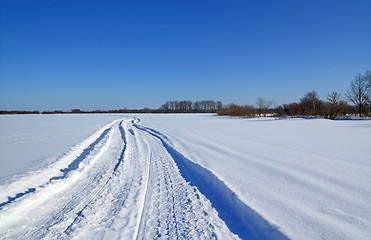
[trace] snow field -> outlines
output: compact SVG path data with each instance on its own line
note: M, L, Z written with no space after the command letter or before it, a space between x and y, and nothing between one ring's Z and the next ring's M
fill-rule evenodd
M239 119L215 116L211 114L176 114L172 115L144 114L122 116L102 115L92 121L89 128L105 122L102 128L64 153L45 164L45 158L33 167L22 166L11 177L1 176L4 180L0 187L0 239L19 239L150 239L157 238L212 239L369 239L371 235L371 161L371 121L341 121L293 119L286 120L266 119ZM30 158L35 155L46 156L42 138L38 138L39 146L32 150L27 142L22 146L30 152ZM0 151L12 140L17 146L17 138L9 131L3 131L1 138ZM53 144L61 141L70 146L77 143L61 135L48 138ZM33 130L27 133L28 123L35 124L30 118L24 118L23 136L42 135ZM16 151L12 154L18 159L16 163L29 160L24 152ZM76 135L84 136L77 130ZM42 153L32 154L34 150Z
M67 150L86 139L93 133L113 121L121 117L114 115L104 115L82 114L64 115L57 114L55 115L0 115L0 166L5 166L0 168L0 186L7 180L12 177L17 177L32 170L37 171L44 167L47 167L58 159L57 157Z
M239 238L231 232L211 206L210 202L194 187L190 186L181 176L174 162L171 157L162 146L159 140L133 126L131 118L113 122L88 139L84 149L80 149L81 155L69 156L70 162L69 166L64 165L61 170L70 169L66 174L55 170L56 175L52 177L47 176L45 183L35 187L35 191L24 195L2 206L0 218L0 234L2 238L43 239L67 239L71 238L84 239L96 238L111 239L132 239L176 237L209 239L219 237L230 239ZM78 158L78 168L72 168ZM11 196L10 192L3 192L6 196ZM21 183L26 179L19 179Z
M240 119L226 117L222 118L210 115L170 115L165 122L160 115L140 115L143 125L153 128L166 135L173 146L186 157L208 169L231 189L243 203L253 209L273 226L278 227L280 231L291 239L369 239L371 235L371 184L371 147L371 121L335 121L316 119L309 120L301 119L278 120L274 119Z

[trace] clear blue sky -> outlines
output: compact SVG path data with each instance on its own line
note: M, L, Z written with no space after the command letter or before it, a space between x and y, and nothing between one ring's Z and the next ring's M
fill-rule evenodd
M258 97L274 100L276 104L298 101L307 91L316 90L322 99L331 91L345 92L356 74L371 69L371 0L328 0L256 0L252 1L186 0L119 1L71 0L1 0L0 69L0 110L69 110L73 108L88 110L150 107L157 108L169 100L220 100L224 103L254 104Z

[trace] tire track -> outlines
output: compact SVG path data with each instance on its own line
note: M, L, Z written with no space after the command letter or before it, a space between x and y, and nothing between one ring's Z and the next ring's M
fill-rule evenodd
M98 236L103 239L107 238L111 239L130 238L134 239L140 225L141 214L145 205L146 187L148 180L149 162L148 156L150 155L148 147L144 139L136 138L136 134L131 128L130 121L125 120L121 125L121 136L126 145L123 152L121 152L120 157L115 166L112 177L105 187L99 193L83 212L84 216L79 218L81 221L75 223L73 228L70 228L69 236L76 238L95 238ZM100 231L95 228L99 226L106 231ZM131 131L134 134L126 134Z
M135 127L147 133L159 141L166 152L170 155L172 160L177 167L183 179L199 190L201 195L205 196L212 206L218 213L218 215L233 233L244 239L277 239L284 240L289 239L276 228L272 226L252 209L243 203L232 190L229 189L221 180L208 170L188 159L172 147L160 133L156 130L133 123Z
M75 158L63 170L61 175L53 177L43 187L39 187L35 193L28 193L16 200L17 204L10 204L6 211L7 219L0 215L0 238L45 239L159 239L167 238L172 239L232 239L245 238L246 232L237 231L228 221L228 217L243 221L241 226L248 228L250 236L254 237L253 227L246 226L244 205L231 206L228 204L239 204L230 200L226 195L231 194L233 199L237 197L207 170L187 159L168 144L170 140L158 131L138 125L140 119L127 118L116 122L104 130ZM225 204L222 209L215 198L216 194ZM15 222L11 217L25 210ZM3 219L11 221L5 225ZM214 193L206 190L209 186Z
M109 168L106 163L102 163L101 158L105 156L110 147L112 139L116 133L115 126L118 123L113 123L108 127L86 148L69 164L67 168L61 169L63 177L53 178L46 183L38 187L36 192L31 195L18 199L17 203L0 212L1 219L9 219L9 221L3 221L4 225L0 223L0 236L9 236L13 232L23 232L21 239L37 239L47 237L53 235L53 238L63 236L61 229L73 215L74 209L85 203L89 196L93 196L94 189L100 188L105 176L104 172ZM87 184L82 184L89 181L83 178L87 176L97 185ZM100 166L99 171L95 171L93 166ZM18 227L22 227L22 231L19 231ZM5 234L2 232L7 229Z
M188 239L199 238L212 239L218 236L225 239L237 239L239 238L231 233L223 221L219 219L218 214L212 207L209 201L195 188L189 185L181 175L177 166L171 156L162 145L161 141L134 124L135 127L141 132L140 136L146 139L148 145L151 150L150 178L148 188L146 195L146 202L143 211L141 225L136 239L154 239L163 238L178 239L176 238Z
M152 152L150 148L149 149L149 158L147 172L147 178L145 186L144 194L144 198L142 204L141 209L139 213L139 218L138 225L135 231L135 233L133 237L133 239L139 239L139 234L142 230L143 232L144 224L144 219L143 215L148 205L149 191L148 189L150 184L151 174L151 162L153 152ZM149 146L148 141L146 141L147 146Z
M82 209L77 214L81 218L84 207L88 205L96 195L96 189L101 190L104 186L103 182L107 181L105 173L109 168L106 163L101 163L100 161L107 151L116 132L114 125L110 128L110 136L107 135L106 141L100 146L95 141L94 143L97 149L88 151L92 153L80 162L88 160L91 165L86 165L85 170L77 168L74 170L83 172L76 173L77 176L73 179L64 179L58 183L62 189L58 192L50 195L49 200L53 200L60 206L55 212L55 210L46 215L43 220L39 223L32 230L28 231L24 237L30 239L51 238L65 238L67 233L68 236L70 231L62 231L63 228L68 229L65 225L72 221L70 219L78 220L78 217L73 217L76 215L76 209ZM99 170L94 172L94 167L100 165ZM90 180L85 176L90 175ZM94 184L88 184L88 182L93 182Z
M83 212L96 198L104 188L108 185L110 181L114 176L115 173L120 165L123 161L124 156L127 145L125 135L125 131L122 125L124 121L121 121L118 127L120 131L121 137L123 141L123 146L120 155L116 164L113 169L112 174L107 180L98 190L86 205L78 212L75 214L77 215L71 224L67 226L67 227L64 232L65 234L69 235L73 230L73 226L78 222L84 217Z
M30 187L24 192L17 193L14 197L8 196L8 201L0 203L0 210L5 206L30 193L34 193L35 192L40 188L44 188L50 183L57 180L65 179L70 172L77 169L82 161L88 157L90 153L94 150L97 145L98 144L104 140L104 139L109 133L112 129L112 127L110 127L103 131L97 139L87 147L88 148L83 149L82 153L71 162L66 168L60 169L60 172L62 172L62 175L52 177L45 183L36 187Z

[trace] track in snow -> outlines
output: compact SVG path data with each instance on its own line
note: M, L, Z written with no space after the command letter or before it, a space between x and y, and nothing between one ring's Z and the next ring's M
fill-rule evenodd
M9 239L17 238L24 239L67 239L72 238L93 239L151 239L155 238L208 239L218 238L225 239L285 239L287 238L244 204L237 197L228 187L208 170L186 158L172 147L166 136L152 129L139 125L139 119L129 118L115 121L102 129L80 147L61 158L59 169L48 169L48 175L41 171L38 179L47 176L44 180L40 180L36 186L27 186L23 192L15 193L11 191L11 185L22 184L28 180L23 178L9 185L0 195L7 194L8 199L0 202L0 238Z

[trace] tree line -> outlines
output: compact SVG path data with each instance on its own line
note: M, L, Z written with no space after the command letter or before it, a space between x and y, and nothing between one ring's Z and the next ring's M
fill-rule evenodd
M359 73L354 78L350 85L350 89L344 95L338 92L334 92L330 93L326 96L326 100L321 100L315 90L311 91L307 93L297 102L286 104L280 106L272 107L274 102L263 98L258 98L255 105L250 105L240 106L232 103L224 106L221 101L206 100L193 102L188 100L178 101L168 101L157 109L146 108L140 109L127 109L127 108L115 110L100 110L86 111L78 109L73 109L70 111L54 110L56 111L43 111L41 114L74 114L97 113L216 113L220 115L241 116L248 117L265 116L269 115L274 116L321 116L330 119L335 119L340 116L357 115L361 117L371 117L371 71L367 71L363 74ZM0 111L0 114L40 114L38 111Z
M43 111L42 114L95 114L114 113L151 113L155 110L147 108L139 109L129 109L123 108L125 109L111 110L96 110L88 111L77 109L73 109L70 111L63 111L59 110L53 111Z
M340 93L335 91L328 94L325 101L320 99L316 91L311 91L307 93L301 98L299 102L281 105L274 108L271 107L273 102L261 98L257 99L256 105L239 106L235 104L230 104L218 110L218 115L242 116L249 117L272 115L275 116L319 116L331 119L335 119L340 116L357 115L360 117L371 117L371 71L366 71L363 75L360 73L356 75L351 83L350 89L343 95Z
M194 102L190 101L168 101L159 108L159 112L168 113L214 113L218 111L218 110L222 108L222 102L218 101L217 102L210 100L206 100L202 101L198 101Z
M188 100L181 101L168 101L159 108L157 109L146 108L140 109L127 109L127 108L115 110L100 110L86 111L78 109L73 109L70 111L55 110L53 111L44 111L40 114L90 114L115 113L215 113L222 108L222 102L218 101L206 100L193 102ZM38 111L0 111L0 114L39 114L41 113Z
M38 111L20 111L16 110L12 111L6 111L2 110L1 109L0 114L40 114L40 112Z

